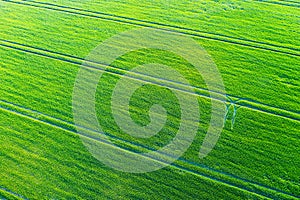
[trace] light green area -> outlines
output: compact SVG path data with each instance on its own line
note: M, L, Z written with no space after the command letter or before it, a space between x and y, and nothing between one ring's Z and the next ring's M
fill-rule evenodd
M238 96L251 99L277 107L296 112L300 111L299 103L297 104L299 93L299 82L296 78L300 76L299 67L299 63L296 57L279 54L275 54L267 51L261 51L244 47L212 41L199 40L199 42L209 53L217 65L222 75L227 93ZM16 41L58 52L69 54L83 58L94 48L99 45L102 41L118 33L133 27L95 19L70 15L53 11L41 10L31 8L12 4L3 4L4 12L1 13L1 22L3 27L0 35L2 39ZM263 92L257 92L256 87L251 87L255 85L260 88L264 88ZM24 11L28 15L22 15ZM71 27L70 24L76 24ZM10 26L5 25L10 23Z
M228 1L224 0L207 0L185 1L177 0L173 1L165 0L148 0L144 1L134 0L108 0L104 1L76 0L67 1L61 0L42 0L36 2L53 3L59 5L77 8L109 14L117 16L132 18L149 22L164 24L186 28L204 32L229 36L243 39L254 40L260 42L265 42L282 46L299 49L300 43L298 39L299 33L299 5L289 6L283 6L276 4L270 4L257 1L253 1L249 0L243 1L232 0ZM275 2L272 0L268 0L265 2Z
M108 168L93 158L86 150L77 136L73 134L63 131L5 112L1 111L0 115L1 123L1 177L0 184L10 188L30 199L59 199L63 198L70 199L128 199L132 198L145 199L155 198L156 199L166 198L179 199L194 199L200 196L207 199L214 195L223 198L237 199L237 195L243 198L259 198L256 195L240 191L234 188L225 186L217 182L207 180L189 173L185 173L177 169L171 168L164 169L159 171L145 174L131 174L118 172ZM219 188L217 192L215 188Z
M155 172L141 175L121 173L110 169L94 159L83 146L78 136L72 133L17 116L4 110L0 111L1 146L0 185L31 199L79 198L90 199L98 198L189 199L201 198L206 199L257 199L256 195L195 174L200 173L254 192L274 198L293 198L281 193L286 193L296 196L300 196L299 171L300 122L294 120L290 120L244 108L239 108L234 130L227 124L216 147L207 158L200 160L197 155L207 128L210 114L210 102L199 97L200 110L202 115L198 134L192 146L176 164L186 170L181 170L171 167ZM139 2L118 2L104 1L98 4L88 1L64 3L68 5L128 16L154 21L195 28L195 23L209 31L268 42L294 48L298 46L296 38L297 9L292 7L283 7L255 2L235 3L201 3L196 10L195 5L175 3L161 6L158 2L145 2L146 9L139 9ZM299 63L297 57L210 40L196 39L210 54L220 70L228 94L252 99L270 105L299 113L300 82ZM0 39L13 41L83 58L102 41L133 26L91 18L1 2L0 25ZM1 99L39 112L72 123L72 92L75 79L79 66L62 61L39 56L2 46L0 50ZM179 122L178 106L174 97L170 92L155 86L146 86L135 93L131 100L132 118L139 124L148 124L147 108L152 104L159 101L169 109L168 125L156 136L148 140L140 140L125 135L118 128L111 115L109 103L112 89L119 76L107 74L101 81L97 94L97 110L101 125L113 138L114 142L124 148L137 151L148 151L127 141L153 148L157 148L166 144L176 133ZM166 52L143 50L126 55L114 63L117 68L129 69L142 63L159 62L173 67L185 75L192 85L205 88L203 81L188 63L179 57ZM71 131L75 131L73 125L2 102L1 107L31 116L42 121L60 126ZM192 169L196 173L187 173ZM294 30L289 32L285 29Z

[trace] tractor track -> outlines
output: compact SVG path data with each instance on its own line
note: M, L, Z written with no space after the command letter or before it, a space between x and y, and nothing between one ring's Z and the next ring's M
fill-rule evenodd
M34 47L29 46L5 40L0 40L0 46L24 52L29 53L40 56L65 62L76 65L80 67L88 68L94 70L98 70L103 71L110 74L119 76L123 76L127 78L139 81L164 87L168 87L170 89L174 89L178 91L212 100L215 100L220 102L227 103L228 102L223 100L228 96L233 99L237 99L235 104L242 107L255 111L291 120L295 121L300 122L300 113L279 108L272 106L247 98L238 97L233 95L229 95L222 93L214 91L209 91L205 89L198 87L191 86L184 84L180 84L177 82L173 82L168 80L156 78L148 75L131 72L122 75L128 71L120 69L116 67L104 65L100 63L89 61L73 56L69 56L65 54L58 53L51 51L45 51L40 48L38 50ZM83 65L83 63L88 63L88 65ZM214 95L215 96L211 96L210 93ZM149 79L153 79L150 82Z
M288 47L251 40L244 39L207 32L203 32L198 30L175 26L159 23L141 20L115 15L92 11L75 8L53 4L30 1L23 0L23 1L6 0L2 0L2 1L21 5L28 6L67 13L87 17L95 18L114 22L124 24L134 25L134 26L150 28L160 30L177 34L191 36L191 37L207 39L237 45L243 46L251 48L265 50L284 54L292 56L300 56L300 48L294 48Z
M297 196L288 193L277 189L242 178L226 173L215 170L209 167L200 165L185 159L178 159L179 162L171 164L172 167L179 169L184 171L201 177L207 179L238 189L243 191L252 193L261 196L269 198L273 198L273 195L280 194L284 196L288 196L291 198L297 198ZM30 109L28 109L6 101L0 100L0 110L19 116L25 118L29 119L38 123L53 127L62 131L78 135L85 138L97 141L106 145L112 145L104 140L103 140L78 133L74 124ZM125 143L129 143L129 145L137 146L142 148L146 148L146 150L153 150L152 148L142 145L127 141L121 138L114 136L107 135L113 140ZM227 181L222 179L197 170L196 169L202 169L202 170L217 174L222 177L226 177ZM148 156L144 156L156 162L160 162L164 164L164 161L160 160ZM107 134L104 133L86 128L88 131L92 131L98 134ZM115 147L120 150L132 152L131 150L123 148ZM251 185L251 189L241 184ZM189 167L184 166L180 163L191 166ZM239 182L237 183L233 183L232 180ZM55 123L54 121L59 122L61 123ZM85 128L84 126L79 128ZM266 193L266 189L269 193ZM44 117L43 119L39 117ZM190 169L193 167L195 169Z

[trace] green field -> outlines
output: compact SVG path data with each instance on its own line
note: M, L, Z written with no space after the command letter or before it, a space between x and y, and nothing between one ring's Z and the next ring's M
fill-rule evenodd
M0 111L1 146L0 155L0 199L300 199L300 61L299 21L300 15L300 2L294 0L230 1L220 0L206 1L99 1L5 0L0 2L0 82L1 86ZM122 172L112 169L94 158L83 144L74 124L72 105L72 98L75 81L81 65L88 54L102 42L119 33L136 28L146 27L156 30L162 30L192 38L208 52L218 68L222 77L228 98L234 99L238 108L233 128L231 124L233 112L231 108L223 131L215 147L206 158L199 159L199 150L207 131L211 114L211 100L207 97L207 87L203 79L185 59L169 52L152 49L143 49L129 53L117 59L104 75L98 85L96 95L96 109L98 120L103 130L113 143L126 150L136 152L147 152L158 149L169 143L176 134L180 124L179 102L169 90L161 86L162 80L146 75L132 77L139 82L142 77L150 83L135 92L130 101L131 117L137 124L146 126L150 121L148 110L154 104L158 103L164 106L168 115L165 127L156 135L148 139L135 138L127 134L119 128L112 115L111 102L112 92L121 75L139 65L150 63L160 63L171 67L184 75L191 85L199 104L201 117L199 122L195 122L199 128L196 136L191 146L175 163L157 171L139 174ZM175 83L174 87L179 87L181 92L186 92L182 83Z

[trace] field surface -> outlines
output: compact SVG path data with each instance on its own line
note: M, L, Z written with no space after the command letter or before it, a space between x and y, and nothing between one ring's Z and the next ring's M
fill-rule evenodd
M166 1L108 0L104 1L76 0L0 0L0 147L0 199L300 199L300 61L300 2L295 0L223 1ZM146 74L142 75L132 74L132 79L149 83L136 90L130 101L131 118L137 123L144 126L150 123L149 110L151 105L159 103L167 110L166 124L157 135L147 139L132 137L119 128L112 113L111 100L115 86L122 75L137 66L149 63L160 63L178 70L192 85L187 90L183 83L173 83L175 87L189 95L193 91L199 104L200 121L194 122L199 127L195 139L187 151L175 162L165 168L149 173L126 173L113 169L94 158L82 142L75 126L72 102L74 86L78 72L89 53L102 42L117 34L137 28L147 28L185 36L193 39L208 52L221 74L225 88L228 101L233 100L234 106L230 107L223 131L215 147L206 158L199 159L199 150L209 126L212 102L207 96L207 87L202 77L186 59L172 53L155 49L141 49L124 55L116 60L99 81L95 101L97 117L103 130L113 143L126 150L140 153L158 149L169 143L176 134L180 126L180 105L174 94L160 84L166 81Z

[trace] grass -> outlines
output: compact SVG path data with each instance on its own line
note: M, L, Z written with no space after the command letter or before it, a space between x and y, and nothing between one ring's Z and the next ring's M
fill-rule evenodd
M71 3L63 1L54 1L48 0L36 1L28 0L26 4L51 7L51 3L56 5L68 7L103 13L115 16L120 16L132 19L142 20L152 23L166 24L170 26L177 26L189 29L210 33L224 35L249 40L255 40L259 42L265 42L285 47L298 48L299 51L299 41L296 39L298 35L297 28L299 9L295 6L284 7L276 4L270 5L263 2L241 1L208 1L188 2L176 1L172 2L166 1L148 1L140 2L136 0L124 1L93 1L95 2L73 0ZM284 23L288 21L291 23Z
M9 192L5 190L0 190L0 197L1 199L14 200L19 200L23 198L20 198L17 196L13 194L12 194Z
M84 147L76 135L34 122L25 118L13 115L6 112L1 112L1 119L5 119L5 123L1 123L1 130L4 134L1 137L1 146L3 147L1 151L3 164L1 166L1 185L5 185L31 199L50 198L107 198L149 198L149 194L153 198L194 198L198 195L209 197L214 192L214 188L218 187L222 188L217 196L225 198L231 196L233 199L237 194L246 197L257 197L257 195L239 191L233 188L186 173L170 168L147 174L138 175L119 172L110 169L95 160ZM24 135L24 130L28 133Z
M216 147L207 158L200 160L198 156L199 147L203 140L209 119L210 102L200 97L198 99L202 116L198 133L193 144L180 160L170 167L156 172L141 175L121 173L110 169L93 158L87 151L74 133L72 110L72 90L79 65L64 61L64 59L77 60L83 58L99 43L115 34L135 26L50 10L3 2L0 15L1 27L0 37L2 46L0 50L1 84L1 124L1 179L0 185L26 197L31 199L52 198L157 198L187 199L204 198L232 199L245 198L255 199L264 196L272 198L295 198L300 195L299 178L299 121L299 63L296 56L212 40L196 39L212 56L222 75L227 93L231 95L251 99L274 109L278 108L291 111L296 120L291 120L278 116L263 113L247 108L239 108L234 130L227 124ZM110 13L129 17L133 17L128 9L133 9L137 11L134 17L149 21L181 26L188 28L203 27L196 30L229 35L244 39L261 41L287 47L294 53L298 45L296 28L297 8L289 7L278 10L279 5L272 5L256 2L235 2L231 4L218 2L204 3L197 9L191 4L183 6L179 3L165 5L160 8L149 2L145 3L149 9L139 10L139 2L113 2L96 4L75 1L65 4L75 7ZM179 122L178 104L171 93L157 86L145 86L135 93L131 101L132 117L137 123L144 124L148 122L147 108L155 102L160 102L166 106L169 112L167 125L157 136L145 141L127 136L116 126L110 111L110 103L111 90L118 79L118 75L107 74L101 81L97 94L97 111L101 124L119 146L136 151L148 151L147 147L155 149L166 144L176 132ZM192 85L205 88L203 81L187 62L178 56L165 52L144 50L125 55L113 64L119 69L130 69L137 65L155 61L171 66L185 75ZM17 44L9 43L12 47L6 47L4 39L49 50L54 52L46 52L48 57L32 54L26 46L20 51ZM8 192L2 192L4 197L9 198ZM57 53L69 54L78 58L62 55ZM213 14L214 19L204 20ZM45 52L35 48L34 52ZM260 14L253 20L253 14ZM286 32L287 28L295 31ZM59 129L53 125L64 127ZM63 1L57 4L65 5ZM285 24L284 19L290 22Z

